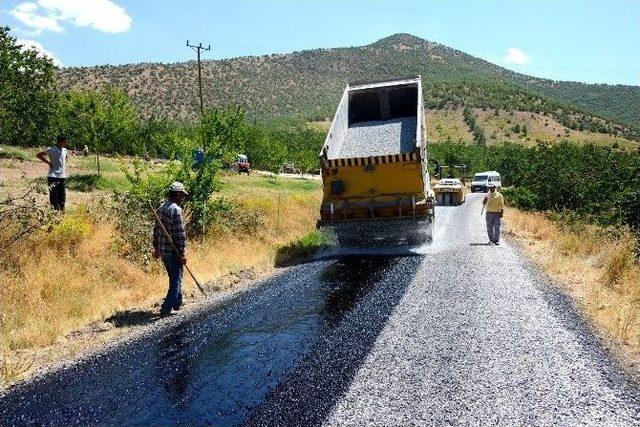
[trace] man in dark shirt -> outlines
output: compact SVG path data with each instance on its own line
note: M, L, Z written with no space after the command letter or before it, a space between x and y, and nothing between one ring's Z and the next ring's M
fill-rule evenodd
M182 304L182 295L183 267L187 262L185 254L186 244L186 235L183 211L180 204L188 194L183 184L179 182L173 182L170 187L167 198L157 209L158 216L175 245L175 249L157 221L155 225L153 235L154 257L162 259L169 277L169 289L160 311L161 315L169 315L172 310L179 310Z

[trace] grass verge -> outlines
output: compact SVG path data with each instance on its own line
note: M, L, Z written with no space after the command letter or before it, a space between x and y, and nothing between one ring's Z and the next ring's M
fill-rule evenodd
M14 159L23 161L28 160L32 157L25 151L10 147L0 147L0 159Z
M286 266L295 264L307 260L328 244L329 240L327 235L318 230L314 230L303 237L283 246L278 250L275 261L276 266Z

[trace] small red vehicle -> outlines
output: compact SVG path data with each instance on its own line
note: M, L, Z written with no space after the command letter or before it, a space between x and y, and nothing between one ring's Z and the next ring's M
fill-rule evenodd
M250 168L250 164L246 155L241 154L237 156L236 161L236 168L239 174L245 173L249 175L251 170Z

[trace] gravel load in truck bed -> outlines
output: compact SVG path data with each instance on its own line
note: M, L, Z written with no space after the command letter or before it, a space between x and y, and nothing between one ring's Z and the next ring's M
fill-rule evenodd
M392 119L384 121L376 121L362 122L351 125L347 130L345 137L340 149L338 158L351 158L393 154L409 153L413 151L415 143L416 133L417 118L415 117L405 117Z

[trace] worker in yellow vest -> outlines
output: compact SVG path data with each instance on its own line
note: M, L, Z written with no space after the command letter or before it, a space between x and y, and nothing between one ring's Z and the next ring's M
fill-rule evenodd
M489 239L489 244L499 245L501 219L504 212L504 198L502 194L496 190L496 187L494 183L489 183L488 187L489 191L483 200L483 209L487 209L485 216L487 232Z

